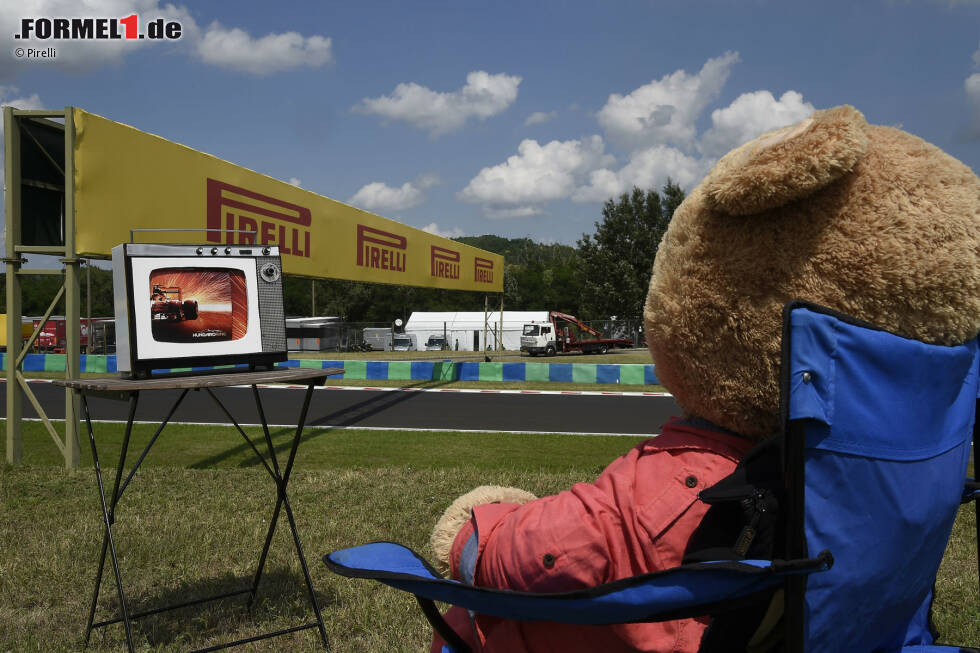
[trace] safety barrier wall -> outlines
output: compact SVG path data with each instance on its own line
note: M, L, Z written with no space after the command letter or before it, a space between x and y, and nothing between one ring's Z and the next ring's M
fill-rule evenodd
M328 360L292 359L279 364L281 366L319 369L332 367L344 369L344 373L330 378L372 380L542 382L558 382L592 384L653 385L659 383L652 364L608 364L495 362L406 361ZM24 360L23 371L65 372L66 354L28 354ZM112 355L81 355L81 372L116 373L116 357ZM218 366L214 367L172 368L168 372L206 371L217 369L230 369L236 366ZM7 355L2 353L2 369L6 369Z

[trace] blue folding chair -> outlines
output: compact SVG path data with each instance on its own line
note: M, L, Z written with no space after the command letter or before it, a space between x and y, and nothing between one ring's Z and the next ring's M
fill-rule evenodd
M978 650L935 646L929 618L935 579L959 506L980 494L974 481L963 484L972 442L978 440L975 418L980 387L980 357L977 339L955 347L932 345L901 337L807 302L791 302L784 312L781 403L783 430L778 448L784 488L780 506L782 534L776 548L785 558L703 561L578 591L538 594L482 588L443 578L413 551L395 543L381 542L340 550L323 557L330 570L348 577L373 579L415 595L430 622L448 644L445 650L466 651L468 646L445 624L433 601L463 606L473 612L512 619L598 625L716 615L715 626L751 599L770 598L778 588L784 589L783 641L780 650L811 653ZM980 467L974 445L974 467Z

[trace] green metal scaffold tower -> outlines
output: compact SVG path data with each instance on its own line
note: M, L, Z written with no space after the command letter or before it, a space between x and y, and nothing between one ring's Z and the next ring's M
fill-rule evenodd
M65 378L78 378L80 369L80 259L76 254L73 196L74 167L73 162L74 130L71 107L61 111L19 110L9 106L3 108L5 191L5 258L7 350L5 359L6 389L6 461L12 464L20 464L23 454L22 429L22 403L26 397L63 455L66 468L77 468L79 464L78 432L80 411L79 401L71 389L65 389L65 427L63 435L59 435L22 374L24 360L59 302L63 299L66 323ZM22 278L35 275L62 276L62 283L45 314L26 341L22 337ZM60 269L24 268L28 254L56 256L62 265Z

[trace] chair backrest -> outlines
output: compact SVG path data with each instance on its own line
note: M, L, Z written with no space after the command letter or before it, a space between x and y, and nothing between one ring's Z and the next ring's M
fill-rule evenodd
M827 549L834 555L832 570L793 581L787 587L788 632L802 633L802 640L788 642L790 649L812 652L899 650L903 644L931 644L926 620L934 582L960 503L974 425L978 393L978 344L976 340L954 347L931 345L888 333L817 306L798 302L786 306L783 341L783 410L788 475L804 473L803 483L789 478L790 494L787 509L792 521L786 554L796 557Z

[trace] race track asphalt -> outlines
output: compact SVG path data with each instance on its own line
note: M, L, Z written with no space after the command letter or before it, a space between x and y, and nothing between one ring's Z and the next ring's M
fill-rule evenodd
M679 410L672 397L633 393L613 394L533 394L484 391L420 391L316 388L311 403L307 424L321 426L490 431L544 432L645 435L659 433L662 424ZM263 386L260 396L269 424L295 426L304 394L302 390ZM173 421L197 423L227 423L224 414L205 392L191 391L174 416ZM241 424L260 423L251 388L230 387L215 389L215 394ZM160 390L141 394L136 417L137 421L162 422L178 395L176 391ZM51 419L63 419L65 390L50 383L32 382L30 386ZM126 420L128 403L92 397L89 404L93 420ZM35 411L25 399L23 415L26 419L36 417ZM0 412L6 416L6 393L0 393Z

